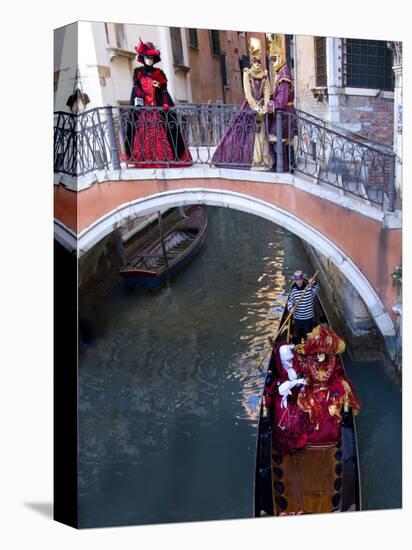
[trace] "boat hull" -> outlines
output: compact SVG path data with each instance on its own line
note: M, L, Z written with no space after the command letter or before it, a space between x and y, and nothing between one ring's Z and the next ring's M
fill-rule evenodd
M160 288L187 266L198 253L203 245L207 226L207 218L204 209L200 206L192 206L188 210L186 215L175 220L166 231L162 242L160 233L131 255L126 265L120 270L119 274L125 281L127 287L132 288L138 284L154 291Z
M135 273L121 274L125 281L125 283L128 288L132 288L139 284L153 291L157 290L167 283L167 281L175 276L191 262L194 257L198 254L204 243L204 235L202 237L189 253L168 270L164 270L160 275L153 272L143 271L136 271Z

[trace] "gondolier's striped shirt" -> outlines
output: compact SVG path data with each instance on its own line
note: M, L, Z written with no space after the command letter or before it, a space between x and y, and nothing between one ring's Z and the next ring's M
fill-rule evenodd
M300 300L300 302L294 312L293 315L294 318L300 320L305 320L310 319L314 317L314 301L317 294L319 290L319 286L316 281L306 292L302 299L300 299L306 288L309 283L307 283L300 288L294 283L291 291L289 297L287 304L288 310L295 304Z

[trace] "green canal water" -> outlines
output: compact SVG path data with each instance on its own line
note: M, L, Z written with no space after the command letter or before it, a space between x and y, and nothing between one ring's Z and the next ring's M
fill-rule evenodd
M207 211L209 222L205 246L190 266L166 287L154 295L143 289L127 290L120 284L87 316L94 333L94 345L79 347L79 522L82 527L106 526L253 517L253 507L258 405L265 374L256 366L267 345L267 336L275 332L293 271L300 268L310 275L312 269L298 239L285 229L257 217L227 209L210 207ZM351 362L346 358L346 369L355 386L363 407L357 422L362 484L363 509L401 508L401 391L378 362Z

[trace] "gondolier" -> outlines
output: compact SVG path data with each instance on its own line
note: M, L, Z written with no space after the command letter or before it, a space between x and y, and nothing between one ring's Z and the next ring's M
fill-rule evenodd
M319 284L312 278L306 281L302 271L295 271L293 276L294 280L289 296L287 304L288 311L291 312L295 325L295 334L299 342L302 338L306 338L307 334L312 331L313 327L315 312L314 306L316 297L319 291ZM305 292L308 284L311 287Z

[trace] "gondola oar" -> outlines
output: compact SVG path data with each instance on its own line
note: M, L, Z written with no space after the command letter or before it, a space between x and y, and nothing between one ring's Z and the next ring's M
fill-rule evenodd
M294 307L292 307L290 312L281 326L278 330L273 341L277 341L276 340L282 331L283 329L290 320L294 310L295 310L311 285L309 284L308 284L299 299L296 303ZM263 362L266 358L269 353L272 349L272 347L271 347L265 352L264 356L258 361L257 368L261 368ZM308 280L313 280L317 277L318 271L314 272L316 273Z

